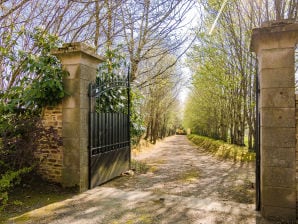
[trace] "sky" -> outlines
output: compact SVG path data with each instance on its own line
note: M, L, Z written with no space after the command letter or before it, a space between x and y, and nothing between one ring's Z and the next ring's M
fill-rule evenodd
M190 85L191 85L190 81L191 77L191 73L190 69L186 66L186 60L187 56L188 55L184 54L180 61L182 76L183 81L186 82L186 85L183 85L179 94L179 99L182 105L184 105L186 101L189 90ZM193 7L192 9L188 11L186 19L186 21L190 21L185 23L187 23L187 24L184 28L188 30L189 30L195 27L198 27L198 24L200 20L200 11L197 7ZM185 43L185 47L186 47L191 43L187 42L189 43ZM192 37L188 39L192 40L194 38Z

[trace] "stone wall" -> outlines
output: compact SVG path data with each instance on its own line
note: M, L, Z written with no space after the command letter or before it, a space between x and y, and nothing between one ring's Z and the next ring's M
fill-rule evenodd
M47 180L52 182L61 183L62 172L63 164L63 156L62 135L62 105L54 107L48 107L44 109L43 113L42 122L43 126L47 129L52 129L51 133L55 134L58 139L55 139L51 146L46 140L43 144L42 143L37 155L37 156L40 161L39 170L38 170L42 177ZM46 136L50 137L51 135Z
M298 40L298 24L292 21L279 21L269 23L260 28L253 30L252 43L252 49L257 55L259 67L258 67L260 90L259 102L260 122L260 149L261 159L260 163L261 173L260 182L261 204L261 212L264 217L272 219L286 221L295 223L296 217L297 205L296 158L296 105L295 84L294 77L295 73L294 68L294 58L295 46Z
M94 82L96 77L98 65L104 60L94 52L96 51L83 43L68 43L55 50L51 53L59 58L64 68L70 74L63 81L65 89L67 94L60 105L56 107L49 107L44 109L43 123L46 128L53 127L61 138L61 143L58 147L56 146L43 145L38 156L42 162L39 170L44 178L51 181L60 183L65 187L78 187L81 192L87 190L89 183L88 136L89 104L88 89L90 82Z

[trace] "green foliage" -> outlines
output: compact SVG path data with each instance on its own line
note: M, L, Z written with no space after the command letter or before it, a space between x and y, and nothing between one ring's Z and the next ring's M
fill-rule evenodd
M241 14L246 15L239 1L230 1L223 10L214 30L212 35L206 35L221 5L220 1L204 1L205 14L203 16L206 29L202 29L198 30L197 41L188 54L188 65L192 72L192 78L193 84L186 107L184 117L184 127L192 129L193 133L207 136L225 141L242 146L244 145L244 138L247 133L248 139L248 147L253 150L254 144L253 144L255 129L255 106L256 64L255 56L249 51L249 46L251 35L253 21L249 19L255 17L241 17Z
M132 89L131 92L131 104L130 117L131 125L130 130L131 138L131 142L133 146L138 144L141 138L141 137L144 133L145 132L144 119L143 115L141 113L140 108L142 104L144 96L136 89Z
M121 54L119 45L118 48L112 49L106 49L104 57L105 57L105 61L99 65L98 71L98 75L96 80L97 84L104 87L103 91L101 95L98 99L98 106L97 111L102 112L112 112L110 113L122 111L127 113L127 90L126 86L122 86L127 82L127 74L125 57Z
M14 114L10 113L8 114L4 114L0 119L0 173L1 177L0 182L0 206L4 208L7 202L10 190L15 187L15 185L19 184L24 174L34 170L38 165L38 163L43 161L37 161L33 155L49 145L53 148L58 148L62 143L60 138L55 130L51 128L46 129L43 127L39 116L25 113Z
M128 91L130 91L130 108L131 134L132 146L138 143L144 131L143 119L139 109L142 102L143 97L141 93L136 89L132 89L128 90L127 85L127 68L125 58L120 50L121 46L116 47L118 48L112 49L107 49L105 53L105 61L99 65L98 74L96 81L98 85L103 86L103 92L98 99L97 106L97 112L114 113L120 112L127 113L128 103ZM118 82L118 84L114 84Z
M21 180L23 175L30 173L32 171L32 167L25 167L16 171L12 171L10 170L3 174L0 179L0 212L6 206L8 199L8 191L16 185L20 184Z
M21 30L19 34L28 37L28 42L32 42L34 50L28 51L19 50L15 53L5 51L2 47L0 51L5 53L4 57L13 64L13 62L18 63L18 66L14 65L11 65L12 74L11 75L11 82L9 88L1 94L0 105L0 111L5 113L12 112L15 110L20 108L35 111L47 105L54 105L60 102L65 95L62 79L68 74L62 69L60 61L54 56L50 54L50 50L59 46L60 42L56 36L54 36L39 28L35 28L33 32Z
M223 159L230 159L234 161L238 161L245 162L254 161L255 159L255 153L250 151L249 151L247 147L242 147L235 145L229 144L223 141L219 140L215 140L210 138L192 134L193 135L188 135L188 139L190 140L198 146L203 149L210 152L216 156Z
M143 174L147 173L149 171L150 167L144 162L136 160L132 160L131 163L131 167L136 173Z

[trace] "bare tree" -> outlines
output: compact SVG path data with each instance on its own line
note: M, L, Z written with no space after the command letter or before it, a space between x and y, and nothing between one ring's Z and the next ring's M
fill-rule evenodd
M188 0L181 1L175 0L152 1L147 0L143 2L135 1L128 1L122 8L121 14L123 26L124 28L123 33L130 59L132 74L132 80L134 80L141 74L145 75L149 70L142 70L138 67L142 61L152 58L177 52L179 57L183 52L178 53L178 51L182 44L186 42L189 33L183 35L178 33L184 23L185 26L185 17L188 10L194 5L194 1ZM168 66L168 68L172 67L177 61L172 63L174 64ZM154 50L155 54L150 53ZM167 67L162 69L166 71Z

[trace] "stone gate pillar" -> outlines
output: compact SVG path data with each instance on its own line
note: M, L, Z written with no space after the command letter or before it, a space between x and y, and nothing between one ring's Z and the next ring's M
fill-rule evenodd
M296 187L296 132L295 109L295 84L294 77L295 73L294 69L295 63L294 59L295 47L298 40L298 24L286 21L280 22L272 22L265 24L261 27L253 30L252 41L252 49L257 55L259 67L260 101L259 106L261 125L260 129L261 175L260 186L261 184L261 212L264 217L290 221L295 223L297 207L296 206Z
M62 185L66 187L73 186L78 186L80 191L88 190L88 115L89 109L88 86L90 82L95 80L97 71L98 64L104 60L95 53L95 50L82 43L71 43L69 44L64 44L62 48L58 48L51 53L58 57L61 61L65 70L69 71L69 76L64 79L64 84L67 95L63 100L62 107L62 130L63 152L63 161L61 179Z

